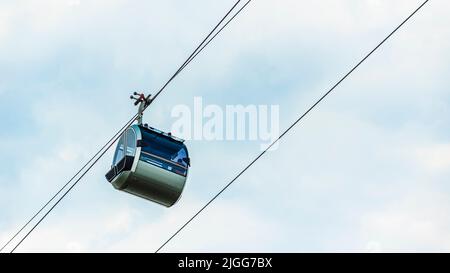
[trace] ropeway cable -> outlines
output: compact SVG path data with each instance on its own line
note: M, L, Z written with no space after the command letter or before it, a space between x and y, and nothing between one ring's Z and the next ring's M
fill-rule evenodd
M124 125L101 149L66 183L57 193L53 195L51 199L29 219L26 224L19 229L14 235L0 250L1 251L10 243L45 209L77 176L92 162L93 162L72 185L40 219L27 233L11 251L12 253L19 246L44 219L74 187L86 174L101 158L112 146L128 128L138 117L138 114L137 114ZM216 33L214 33L239 4L242 0L238 0L207 36L198 46L194 51L165 84L159 90L151 100L152 103L164 90L168 85L195 57L222 31L252 0L248 0L243 7L242 7L227 21L225 25L220 28ZM144 111L150 105L148 104L144 109Z
M257 161L275 144L279 141L296 125L307 115L337 87L376 51L407 22L430 0L426 0L415 10L399 25L389 34L372 50L334 85L323 95L295 121L275 140L262 152L255 158L243 169L227 184L216 194L203 206L186 222L169 237L155 252L156 254L169 243L173 239L190 223L202 212L228 188L245 172Z

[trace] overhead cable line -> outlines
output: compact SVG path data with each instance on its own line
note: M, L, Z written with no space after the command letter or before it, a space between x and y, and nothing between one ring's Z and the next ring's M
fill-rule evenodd
M208 38L209 39L212 35L213 37L210 39L214 39L217 35L219 33L224 29L222 28L220 29L218 33L214 36L213 35L214 33L220 26L224 21L232 12L238 5L241 1L242 0L238 0L225 15L210 32L204 39L191 54L187 59L179 68L173 75L160 89L157 93L153 96L152 101L158 97L159 95L167 86L191 61L204 49L203 45L209 44ZM240 11L239 9L238 14ZM232 18L233 19L236 15Z
M119 135L121 135L123 131L126 127L126 125L125 125L109 140L103 145L101 149L97 151L95 155L90 158L85 164L84 166L80 168L76 174L66 182L66 184L61 187L43 206L24 224L6 243L0 250L0 252L8 245L32 222L44 209L46 207L73 181L99 154L106 148L111 141L114 143L115 138ZM132 121L133 120L137 117L133 117L133 118ZM127 124L131 122L131 120L127 123Z
M186 222L161 245L154 253L157 253L163 248L172 240L189 224L227 189L245 172L268 151L272 146L278 142L296 125L307 115L321 102L346 79L363 63L376 51L407 22L426 4L430 0L426 0L416 9L389 34L372 50L359 62L325 93L309 108L296 120L275 140L262 152L255 158L215 195L202 207Z
M40 219L28 232L11 251L12 253L19 246L44 219L74 187L113 145L128 128L138 117L137 113L133 118L122 127L111 139L64 185L41 209L36 213L33 216L1 249L2 250L15 238L45 209L70 183L71 182L92 162L92 163L87 169L73 184ZM219 22L197 47L179 68L159 90L151 99L151 103L159 96L176 76L202 51L242 10L243 8L239 9L237 13L223 26L215 33L214 33L239 4L242 0L238 0ZM250 0L243 6L245 7L252 0ZM149 104L144 109L144 110L151 104Z
M121 136L123 134L117 135L113 142L109 143L108 145L92 163L81 175L64 193L53 205L26 234L15 246L11 251L11 253L15 251L18 246L32 233L35 229L46 217L60 202L81 180L89 171L102 157L114 144ZM134 122L135 118L133 119L123 127L127 128Z

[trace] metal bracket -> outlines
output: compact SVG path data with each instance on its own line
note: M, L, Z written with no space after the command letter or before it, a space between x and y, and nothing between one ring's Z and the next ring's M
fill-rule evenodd
M150 105L153 99L151 98L151 94L150 94L147 96L146 97L144 93L140 93L134 92L133 95L130 96L130 99L135 100L134 104L135 106L139 105L138 110L138 115L137 119L138 125L142 125L142 121L143 115L144 110Z

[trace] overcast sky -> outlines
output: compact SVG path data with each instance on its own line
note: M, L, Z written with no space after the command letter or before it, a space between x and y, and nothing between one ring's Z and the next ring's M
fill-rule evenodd
M450 54L450 1L432 0L422 10L282 140L278 149L265 155L169 244L162 251L268 252L345 251L450 251L450 94L449 90ZM128 97L134 91L155 92L184 60L235 0L210 1L40 0L0 1L0 241L1 245L87 161L136 111ZM180 104L193 105L194 96L201 96L205 104L280 105L280 129L286 128L316 100L414 10L422 3L417 0L255 0L167 89L145 114L145 121L154 126L168 131L175 120L170 116L171 108ZM57 207L20 247L17 251L126 251L153 252L223 186L259 153L259 143L254 141L188 141L192 165L182 200L169 209L115 190L103 177L112 163L110 151Z

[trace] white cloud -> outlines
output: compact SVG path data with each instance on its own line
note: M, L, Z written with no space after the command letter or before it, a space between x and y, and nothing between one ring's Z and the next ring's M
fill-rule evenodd
M427 188L420 188L411 190L405 189L404 197L399 200L391 202L383 207L370 211L362 218L361 227L361 233L363 238L377 242L380 251L450 251L450 238L447 231L450 225L450 219L447 212L450 208L450 205L445 195Z
M80 0L71 0L67 1L67 4L70 6L78 6L82 3L81 2Z
M0 43L1 41L2 43L9 33L10 28L9 23L10 19L9 18L10 15L9 14L6 10L1 9L0 12Z
M415 158L418 164L427 170L432 173L447 172L450 170L450 142L445 144L432 144L428 146L422 147L418 147L413 151L411 156Z
M154 252L194 211L200 207L203 203L183 200L183 205L165 212L162 217L155 219L129 207L123 208L116 206L111 206L100 215L93 211L85 211L82 217L83 221L71 214L59 214L57 219L52 219L40 226L17 251L46 252L80 252L87 251ZM190 252L201 251L227 251L256 252L264 250L270 251L270 245L275 244L279 238L284 236L282 227L261 215L257 215L244 205L226 200L220 200L199 217L167 246L161 251L186 251ZM1 234L2 239L6 240L12 230Z
M133 218L140 216L130 208L125 208L127 209L121 209L115 210L114 215L108 221L106 225L107 229L105 229L109 232L114 233L124 233L132 231L133 225Z

